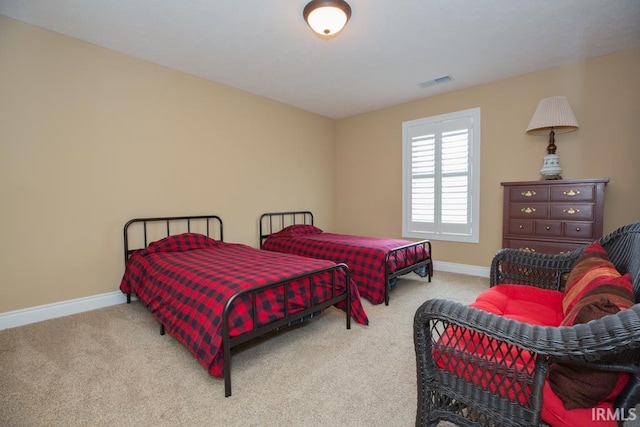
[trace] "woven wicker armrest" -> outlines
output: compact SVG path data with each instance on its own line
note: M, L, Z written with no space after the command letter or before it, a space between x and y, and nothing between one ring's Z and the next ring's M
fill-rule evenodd
M496 253L492 261L490 271L490 286L501 284L523 284L546 289L563 290L564 280L581 253L583 248L574 251L561 254L547 254L515 249L502 249Z
M429 424L429 419L447 419L458 423L463 422L458 418L450 418L451 412L442 408L457 405L477 410L480 417L487 417L503 425L538 425L542 402L542 392L550 363L559 362L630 371L637 373L640 361L640 303L632 308L585 324L568 327L546 327L527 324L450 301L434 299L426 302L417 310L414 319L414 337L418 382L418 417L424 417L417 424ZM448 396L451 402L443 406L435 396Z
M628 362L640 362L640 303L629 309L583 324L573 326L551 327L531 325L451 301L436 299L426 301L417 311L414 320L414 332L417 343L425 349L445 330L441 327L433 329L435 324L454 325L504 343L547 357L553 361L593 362L618 360L621 355L636 351L635 357Z

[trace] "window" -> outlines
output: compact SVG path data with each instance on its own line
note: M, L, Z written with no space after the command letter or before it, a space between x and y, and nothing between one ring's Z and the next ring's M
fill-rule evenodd
M479 243L479 176L480 154L480 108L467 110L410 121L403 123L403 236L426 239Z

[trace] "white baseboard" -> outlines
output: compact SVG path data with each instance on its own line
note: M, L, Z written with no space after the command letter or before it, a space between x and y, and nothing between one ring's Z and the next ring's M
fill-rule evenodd
M449 272L489 278L490 274L490 267L484 267L454 263L446 262L442 262L434 261L434 270L437 271Z
M108 293L86 297L55 303L38 306L4 313L0 313L0 330L21 326L37 322L70 315L123 303L126 303L126 295L119 291L116 291Z
M123 303L126 303L126 296L119 291L116 291L108 293L28 308L4 313L0 313L0 330L21 326L37 322L70 315ZM489 277L489 268L455 263L434 261L434 270L448 272L484 277Z

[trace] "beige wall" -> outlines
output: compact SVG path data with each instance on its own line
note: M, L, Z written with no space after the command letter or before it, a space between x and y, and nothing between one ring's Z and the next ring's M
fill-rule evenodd
M224 219L225 240L258 245L258 214L270 210L306 208L314 210L318 224L329 229L334 226L335 152L335 122L324 117L145 62L0 16L0 234L2 241L0 252L0 313L38 305L116 291L123 272L122 225L132 217L216 213Z
M397 237L401 234L401 122L473 107L482 107L482 183L480 244L433 242L437 261L486 266L501 243L501 181L538 179L546 138L527 136L523 132L540 97L562 94L569 97L581 127L576 133L558 135L558 151L566 178L611 177L606 196L605 230L640 218L639 178L640 84L636 76L640 67L640 49L429 98L337 121L142 61L0 16L0 237L0 267L2 271L0 313L117 290L122 273L122 224L131 217L215 213L225 220L225 240L257 245L257 217L263 211L301 208L314 210L317 224L324 229L361 234Z
M401 237L401 168L402 122L419 118L476 107L481 107L481 176L480 243L472 244L437 241L433 242L435 261L449 262L488 267L492 256L501 247L502 217L502 181L537 180L548 137L525 135L524 131L540 99L561 94L568 97L580 126L579 131L555 136L564 178L611 178L605 192L605 233L627 223L640 220L640 78L640 48L595 58L579 63L551 69L424 99L337 121L337 156L336 227L337 231L382 236Z

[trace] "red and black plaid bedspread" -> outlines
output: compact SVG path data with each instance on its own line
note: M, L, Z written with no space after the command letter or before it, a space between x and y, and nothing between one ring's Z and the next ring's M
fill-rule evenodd
M324 232L312 226L304 225L296 225L283 230L283 233L275 233L264 241L262 248L268 250L285 253L295 254L318 259L324 259L347 264L351 271L353 279L357 285L361 296L374 304L383 303L385 294L385 257L390 250L413 242L399 239L379 238L328 233ZM420 245L417 249L413 249L405 256L403 252L389 258L390 273L430 257L428 250ZM428 265L430 274L432 266Z
M188 348L212 376L223 376L222 327L222 315L225 303L239 291L334 265L330 262L259 250L245 245L224 243L196 233L186 233L165 238L151 244L145 249L134 253L129 260L120 286L121 292L134 294L164 326L166 330ZM260 326L284 317L284 286L262 290L257 299L257 321ZM253 329L253 309L250 295L246 295L234 301L229 323L231 336L236 336ZM292 283L289 288L287 302L290 314L309 308L310 291L307 278ZM314 283L314 302L318 303L331 298L330 273L322 273ZM356 286L351 286L351 314L354 320L362 324L368 323ZM338 277L344 290L344 272Z

